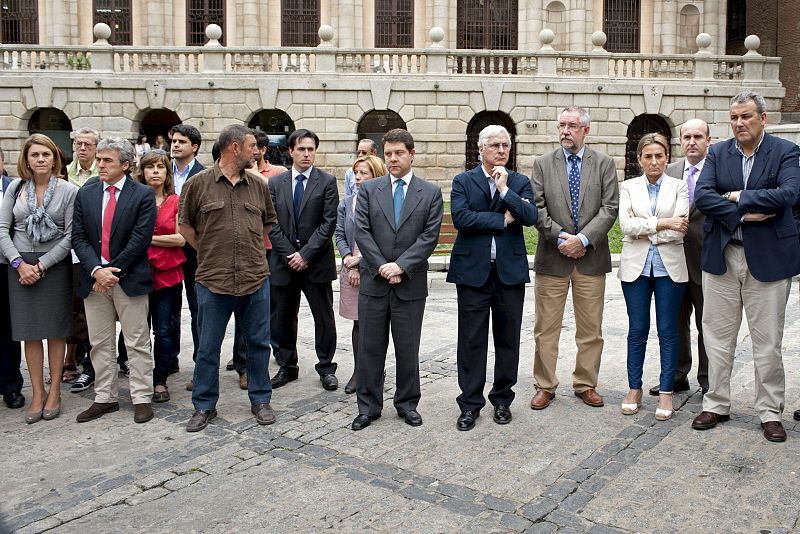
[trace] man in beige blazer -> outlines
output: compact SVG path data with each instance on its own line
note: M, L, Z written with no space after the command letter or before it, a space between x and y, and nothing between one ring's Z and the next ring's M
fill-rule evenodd
M673 391L678 392L690 390L688 376L692 366L692 353L690 320L694 310L695 324L698 331L698 358L697 379L704 394L708 389L708 360L703 339L702 321L703 307L701 256L705 216L694 206L693 197L695 185L703 168L711 140L708 124L700 119L690 119L680 127L680 141L685 157L667 166L666 175L685 180L689 191L689 230L683 241L684 249L689 276L689 282L681 307L679 318L679 355ZM648 391L651 395L658 396L660 387L656 385Z
M616 219L619 201L618 181L614 162L609 156L585 146L585 139L590 130L590 116L585 109L573 106L562 110L558 125L560 148L535 160L532 181L539 215L536 226L539 232L535 261L535 343L534 376L536 393L531 401L531 409L546 409L554 397L558 382L556 375L559 340L567 294L571 285L576 324L575 340L578 349L573 377L573 390L588 406L603 407L603 399L596 391L603 344L602 323L605 283L605 274L612 270L607 235Z

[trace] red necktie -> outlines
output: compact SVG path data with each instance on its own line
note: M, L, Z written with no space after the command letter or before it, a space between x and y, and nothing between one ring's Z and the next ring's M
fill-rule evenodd
M103 215L101 245L101 255L106 261L110 261L111 258L109 245L110 241L111 228L116 205L116 199L115 195L116 189L114 186L109 186L107 190L110 196Z

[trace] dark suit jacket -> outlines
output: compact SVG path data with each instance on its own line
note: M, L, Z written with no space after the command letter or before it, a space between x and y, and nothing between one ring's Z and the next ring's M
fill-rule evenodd
M481 165L475 168L460 174L454 178L450 197L453 222L458 232L451 256L447 282L477 287L484 285L490 274L491 241L494 237L496 248L496 266L498 275L503 284L512 285L530 282L526 248L522 227L534 225L537 219L537 211L532 187L528 177L509 170L505 199L500 199L498 192L492 200L489 184ZM504 214L509 210L516 221L504 227Z
M130 297L147 294L153 290L147 251L153 235L156 216L155 194L152 188L128 178L119 194L112 223L109 265L121 269L119 286ZM72 238L73 249L81 262L82 268L79 281L78 294L83 299L90 294L94 281L90 272L100 264L102 225L103 182L95 180L80 188L75 199Z
M695 190L695 204L706 216L702 257L702 270L718 276L726 272L724 250L742 216L748 212L775 214L775 217L759 222L741 223L747 265L753 277L764 283L788 278L800 272L800 243L792 212L800 190L800 146L766 133L754 161L745 191L742 170L742 158L736 148L735 138L711 146ZM724 199L721 195L728 191L741 191L738 203Z
M278 222L272 228L269 235L273 248L269 257L270 283L279 286L289 284L292 276L297 273L288 266L287 256L298 251L309 264L308 268L300 273L308 277L311 283L325 283L336 279L336 269L332 238L336 225L339 200L336 177L313 166L307 182L301 204L299 220L297 227L295 225L293 203L293 183L291 170L281 173L269 179L269 188L277 215Z
M196 158L195 161L194 165L187 176L187 180L196 174L203 170L205 170L205 166L203 166Z
M362 257L360 264L360 293L371 296L380 297L387 295L393 287L400 300L414 300L426 298L428 292L427 281L428 259L437 245L443 212L443 202L440 187L413 175L408 185L399 225L395 225L393 194L390 174L364 182L360 188L355 215L356 238ZM377 272L381 265L395 261L404 270L401 283L392 285Z
M689 214L689 223L688 232L684 238L684 251L690 280L695 284L700 285L702 281L701 258L703 239L703 229L705 221L705 217L693 202L690 207ZM672 177L683 180L684 176L685 157L673 163L668 165L665 174Z
M535 272L547 275L566 276L576 267L584 275L600 275L611 271L611 261L607 235L616 220L619 203L619 190L616 169L612 158L586 146L581 171L579 202L579 231L589 239L590 244L584 256L574 261L558 251L558 235L562 229L571 234L575 233L571 213L571 206L565 158L560 145L556 150L537 158L534 163L532 182L538 210L538 219L536 224L539 234L534 266Z

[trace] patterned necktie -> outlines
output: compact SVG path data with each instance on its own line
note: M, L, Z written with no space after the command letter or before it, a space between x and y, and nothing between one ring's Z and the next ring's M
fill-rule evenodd
M404 187L405 183L403 179L399 179L395 181L395 187L393 196L394 208L394 213L396 226L399 226L401 216L404 202Z
M570 168L568 176L568 182L570 195L572 216L574 225L574 231L576 235L579 231L578 222L578 211L580 184L580 159L576 154L571 154L568 158L570 164Z
M694 200L694 195L698 170L695 166L690 166L688 170L688 175L687 179L688 191L689 204L693 206Z
M296 184L294 189L293 200L294 217L295 221L295 225L297 228L299 217L300 209L304 193L304 189L303 182L306 178L304 174L299 174L296 178Z
M101 255L106 261L110 261L111 257L110 250L110 238L111 230L116 204L115 186L109 186L107 190L109 194L109 199L103 214L101 240Z

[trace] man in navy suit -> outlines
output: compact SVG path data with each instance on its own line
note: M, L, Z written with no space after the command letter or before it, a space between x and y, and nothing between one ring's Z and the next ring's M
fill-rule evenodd
M482 165L454 177L451 193L451 212L458 234L452 252L447 281L456 284L458 303L458 342L457 355L458 379L461 393L456 400L462 412L457 421L457 430L466 431L472 429L485 403L483 392L486 376L489 319L491 312L495 354L494 379L488 400L494 405L494 422L506 425L512 418L510 406L514 398L513 387L517 381L521 324L526 283L530 281L526 250L522 227L534 225L538 217L529 177L506 169L511 149L510 135L504 127L492 124L480 132L478 142Z
M771 441L785 441L786 434L781 422L785 398L785 379L781 351L786 305L789 295L791 278L800 271L800 243L792 211L800 189L800 148L795 144L765 133L766 105L762 96L752 92L742 92L731 99L730 118L734 138L711 147L695 191L695 204L706 217L701 263L704 303L703 326L704 340L709 362L709 389L703 400L703 411L693 420L692 427L699 430L709 429L730 418L730 382L738 333L744 309L752 339L755 374L755 408L758 413L765 438Z
M91 347L91 359L96 374L94 403L77 417L78 423L87 422L119 409L115 345L117 320L119 320L128 355L130 370L129 382L135 422L144 423L153 418L151 403L153 391L149 328L147 321L148 309L148 294L153 290L147 251L153 235L156 216L155 194L152 188L128 178L126 174L134 158L134 148L126 139L111 137L99 141L96 155L99 179L83 186L76 195L72 232L73 248L81 262L82 269L79 278L78 295L85 300L85 310Z

